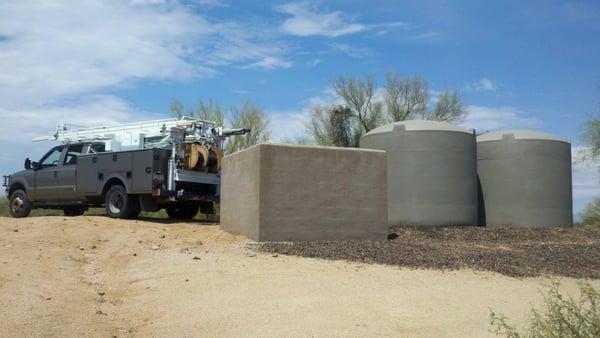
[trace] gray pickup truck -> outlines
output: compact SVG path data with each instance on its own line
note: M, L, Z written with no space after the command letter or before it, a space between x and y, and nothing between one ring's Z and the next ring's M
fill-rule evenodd
M157 211L164 207L171 218L193 218L200 210L207 215L213 213L213 202L219 199L219 172L215 170L189 170L175 167L169 176L171 154L171 150L159 148L119 151L105 151L105 144L100 142L61 144L51 149L38 161L25 160L25 169L4 178L10 213L14 217L27 217L33 208L42 208L63 209L66 216L75 216L83 214L88 208L105 206L108 216L118 218L135 218L142 211ZM169 190L169 181L171 175L173 182Z
M9 201L9 211L13 217L27 217L33 208L45 208L62 209L67 216L81 215L90 207L105 207L108 215L115 218L135 218L142 211L157 211L164 208L171 218L192 218L200 211L204 214L214 214L214 202L219 200L221 160L223 155L222 148L226 138L250 133L250 129L243 128L225 129L214 122L185 116L176 118L128 123L112 126L78 127L74 129L63 123L59 124L55 132L48 136L36 137L34 141L54 140L63 143L51 149L38 161L25 160L25 170L4 177L4 184Z

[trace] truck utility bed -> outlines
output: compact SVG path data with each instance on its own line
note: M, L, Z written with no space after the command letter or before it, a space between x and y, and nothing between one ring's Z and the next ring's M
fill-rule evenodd
M118 179L123 182L128 192L132 194L150 194L157 196L182 198L191 197L195 191L199 194L209 194L218 197L219 174L179 169L175 173L176 189L178 184L181 191L185 187L186 193L178 196L176 192L168 192L164 183L168 170L168 162L171 151L164 149L155 148L136 150L97 153L78 156L77 164L77 180L76 189L78 193L87 196L100 196L107 182L112 179ZM209 199L204 196L203 200Z

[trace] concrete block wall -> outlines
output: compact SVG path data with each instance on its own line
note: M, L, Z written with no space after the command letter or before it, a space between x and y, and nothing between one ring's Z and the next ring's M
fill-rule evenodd
M268 144L261 144L227 156L223 159L221 195L221 228L227 231L247 236L256 241L300 241L358 239L385 239L387 235L387 172L386 156L385 151L326 147Z

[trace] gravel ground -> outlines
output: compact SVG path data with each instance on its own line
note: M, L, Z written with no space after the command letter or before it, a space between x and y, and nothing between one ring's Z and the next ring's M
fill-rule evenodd
M283 243L266 243L261 245L260 250L271 253L336 260L343 260L391 265L404 267L454 270L464 268L497 272L505 275L518 277L537 276L546 274L579 278L600 278L600 229L533 229L499 228L495 229L471 227L429 228L400 227L392 229L388 241L338 241Z

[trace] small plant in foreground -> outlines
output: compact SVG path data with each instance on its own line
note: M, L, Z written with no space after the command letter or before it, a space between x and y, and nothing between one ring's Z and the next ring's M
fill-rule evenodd
M544 305L542 309L532 309L529 320L528 326L521 330L508 322L508 318L504 315L491 311L490 318L494 333L512 338L533 337L600 337L600 291L594 288L587 282L579 282L580 295L578 299L559 293L559 281L551 280L550 290L544 297Z

